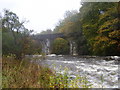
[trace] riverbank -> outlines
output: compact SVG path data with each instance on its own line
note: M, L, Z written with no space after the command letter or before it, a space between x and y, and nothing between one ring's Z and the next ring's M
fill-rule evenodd
M53 75L53 74L50 69L46 68L47 67L42 67L39 65L31 63L25 60L15 60L12 58L5 58L5 56L2 60L2 88L48 88L49 86L49 76L52 75Z

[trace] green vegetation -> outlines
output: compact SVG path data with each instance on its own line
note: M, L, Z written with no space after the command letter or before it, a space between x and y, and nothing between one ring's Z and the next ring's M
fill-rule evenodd
M50 76L50 87L53 88L92 88L92 84L90 84L90 81L89 83L85 77L77 76L76 74L76 78L71 80L70 81L70 76L65 72L64 74L56 73L58 74L54 76Z
M93 3L86 3L88 2L84 3L83 4L82 8L80 8L81 20L83 28L83 32L86 38L87 42L89 45L89 49L91 53L91 54L96 55L120 55L120 41L119 43L120 39L119 37L120 35L119 24L120 22L118 18L118 9L117 9L119 4L117 3L106 2L102 3L102 2L97 3L99 2Z
M44 88L49 86L49 76L52 75L53 75L51 71L47 68L44 67L44 68L40 66L29 62L25 60L14 60L14 59L10 57L8 58L3 58L2 63L2 69L3 67L2 74L2 88Z
M53 43L53 52L51 53L60 54L69 54L69 45L68 41L62 38L56 38Z
M65 14L65 18L58 23L53 32L55 33L59 33L62 32L67 38L69 40L75 41L77 45L77 53L80 55L104 55L102 56L111 55L120 55L120 20L118 16L119 16L120 12L120 3L114 2L81 2L82 6L79 11L80 12L72 11L67 11Z
M59 67L60 69L59 73L55 72L55 76L50 76L50 87L54 88L58 87L56 88L92 88L92 84L88 81L86 77L83 77L79 75L75 75L75 78L70 77L69 73L68 75L68 70L69 70L66 66L63 71L65 72L62 74L61 75L62 71L61 69L62 67L61 66ZM54 66L53 64L55 70L56 67L55 64Z
M29 29L25 28L24 23L27 21L24 21L20 22L19 17L14 13L8 10L4 10L4 14L3 18L2 16L0 20L2 20L2 52L3 50L2 54L5 56L13 54L14 56L15 54L16 59L20 59L24 57L24 55L28 54L32 54L41 53L41 47L37 41L32 39L31 36L32 30L27 30Z

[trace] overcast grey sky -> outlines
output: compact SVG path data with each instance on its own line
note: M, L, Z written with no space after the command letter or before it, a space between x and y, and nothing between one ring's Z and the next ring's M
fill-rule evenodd
M40 32L43 30L50 29L54 29L55 26L60 19L64 19L63 18L65 11L70 10L75 10L79 11L80 5L81 7L80 3L80 0L0 0L0 12L3 12L3 8L4 10L5 8L10 10L11 11L15 13L19 16L20 20L27 19L25 20L29 20L29 22L24 25L29 29L33 29L34 31L39 33Z

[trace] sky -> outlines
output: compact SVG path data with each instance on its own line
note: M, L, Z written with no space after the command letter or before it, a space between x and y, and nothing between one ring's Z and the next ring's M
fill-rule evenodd
M29 30L34 30L34 33L39 33L44 30L51 29L53 30L57 24L59 20L63 19L65 11L69 10L72 11L70 10L75 10L79 11L80 5L81 7L80 2L80 0L0 0L0 11L2 14L3 10L4 9L8 9L13 12L17 14L20 19L20 21L25 20L29 21L28 22L24 24L26 28L31 29Z

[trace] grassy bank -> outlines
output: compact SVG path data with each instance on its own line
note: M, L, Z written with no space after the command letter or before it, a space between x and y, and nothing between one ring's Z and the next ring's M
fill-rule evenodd
M49 87L49 76L53 74L52 73L49 69L44 67L44 68L38 65L30 63L26 61L20 60L22 61L18 60L15 60L11 58L6 58L4 57L2 61L2 88L44 88Z

